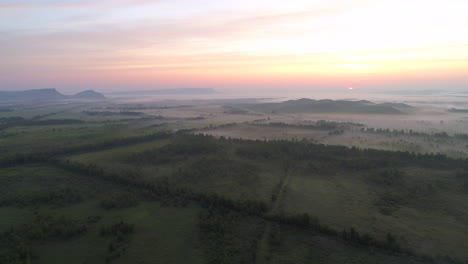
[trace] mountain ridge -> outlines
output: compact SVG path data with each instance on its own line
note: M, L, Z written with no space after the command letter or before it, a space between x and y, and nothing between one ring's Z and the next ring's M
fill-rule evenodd
M245 108L256 111L278 113L297 113L301 112L308 113L345 113L368 114L404 114L406 110L413 108L412 106L404 104L386 103L377 104L366 100L355 101L341 100L333 100L329 99L317 100L305 98L303 98L296 100L290 100L278 103L268 103L252 105L244 105Z
M83 91L73 95L65 95L61 93L54 88L44 88L42 89L34 89L19 91L0 91L0 101L47 101L68 100L72 100L76 99L83 100L103 100L107 98L103 94L90 90Z

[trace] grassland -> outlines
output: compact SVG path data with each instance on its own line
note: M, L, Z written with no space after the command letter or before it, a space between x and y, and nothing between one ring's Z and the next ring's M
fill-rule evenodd
M468 242L468 169L466 161L428 153L435 149L430 143L441 145L436 149L452 157L466 157L461 138L455 138L453 132L444 137L434 136L432 130L424 130L419 134L368 133L360 128L369 128L370 124L349 128L311 129L316 121L306 117L237 112L231 113L218 104L186 102L132 104L113 103L35 106L34 110L19 106L12 111L0 113L1 117L18 116L33 120L36 112L43 116L36 119L78 119L82 124L11 126L0 130L0 159L12 159L0 167L0 263L320 263L465 263L468 259L465 246ZM403 139L422 147L411 149L395 145ZM356 146L399 151L381 151L342 147L335 145ZM41 157L14 162L20 153ZM118 114L88 115L86 111L114 111ZM139 111L139 115L124 115L119 111ZM274 121L286 124L280 126L268 125ZM378 145L382 139L392 143ZM218 137L193 134L214 134ZM361 124L356 117L350 121Z

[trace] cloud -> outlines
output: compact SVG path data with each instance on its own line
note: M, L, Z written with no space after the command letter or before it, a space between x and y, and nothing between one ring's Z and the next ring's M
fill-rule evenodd
M0 56L3 62L0 68L2 75L11 79L15 76L26 78L63 75L96 76L96 79L115 76L128 75L136 80L141 77L153 81L162 76L204 76L215 79L230 75L234 79L240 76L258 75L307 79L309 75L320 74L331 76L336 73L356 73L357 65L375 65L375 71L393 73L401 68L410 73L421 72L434 72L439 69L457 72L465 68L468 51L466 34L461 30L457 42L451 37L459 31L450 25L447 38L439 37L440 30L414 28L413 23L403 24L398 19L388 19L384 13L374 12L367 2L360 1L328 2L311 7L306 0L302 9L288 8L282 11L277 8L243 9L230 10L230 3L214 11L194 0L186 1L166 0L162 6L137 6L127 12L129 5L140 5L158 2L149 0L59 1L46 0L26 1L19 0L7 2L0 0L0 8L18 8L15 12L4 12L0 14L18 13L18 17L4 19L7 23L0 27ZM24 20L16 20L29 11L31 16Z
M22 0L8 1L9 0L0 2L0 10L23 9L50 9L55 8L60 9L99 8L108 8L131 5L146 4L155 3L160 1L158 0L105 0L99 1L83 0L79 2L77 1L50 0L40 0L28 1Z
M88 44L99 47L108 45L112 47L119 46L125 46L144 47L148 45L179 42L182 41L185 45L192 40L192 44L198 41L232 40L241 39L238 37L253 34L261 34L262 29L270 26L269 23L281 23L290 19L293 20L298 19L298 16L306 16L310 18L313 14L317 16L321 13L316 10L293 12L288 12L276 14L258 14L250 16L240 15L226 18L222 15L207 17L203 15L177 19L136 19L124 22L88 21L86 26L77 28L73 23L69 27L65 24L62 29L55 30L48 28L24 31L5 31L4 33L17 40L25 39L34 44L34 39L41 40L46 40L52 43L61 43L69 45L72 47L76 45ZM7 39L7 35L3 35L3 39ZM86 17L80 20L86 21Z

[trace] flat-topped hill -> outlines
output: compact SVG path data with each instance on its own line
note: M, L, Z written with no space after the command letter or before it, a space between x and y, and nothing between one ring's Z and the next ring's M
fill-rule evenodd
M52 101L70 99L102 100L107 98L100 93L96 92L92 90L88 90L78 93L74 95L65 95L59 92L53 88L47 88L45 89L36 89L20 91L0 91L0 101Z

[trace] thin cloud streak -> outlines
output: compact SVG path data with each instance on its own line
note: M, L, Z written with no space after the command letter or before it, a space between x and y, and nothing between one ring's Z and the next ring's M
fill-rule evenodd
M17 3L3 4L0 3L0 10L25 9L81 9L107 8L122 7L132 5L147 4L156 3L160 0L102 0L100 1L82 1L85 3L63 3L63 1L42 1L43 3L40 3L41 1L37 1L36 3L18 3L18 1L14 1Z

